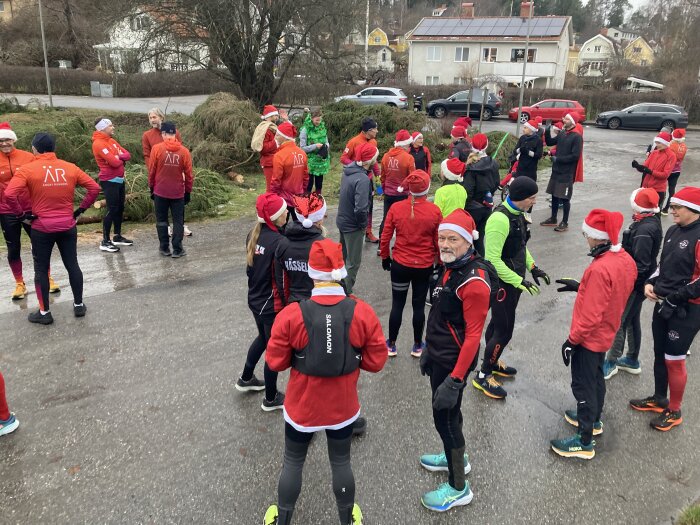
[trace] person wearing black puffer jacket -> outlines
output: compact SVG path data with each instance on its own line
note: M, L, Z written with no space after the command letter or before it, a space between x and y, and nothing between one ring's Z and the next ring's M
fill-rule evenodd
M543 154L543 145L542 140L538 133L539 123L536 119L532 119L523 126L523 133L520 137L511 158L512 162L518 161L517 169L513 177L526 176L537 182L538 163Z
M491 213L493 206L493 197L499 185L500 180L499 167L497 162L485 153L488 146L488 137L482 133L478 133L472 139L472 152L467 161L467 167L464 176L463 184L467 193L466 209L475 221L479 235L474 241L474 247L480 255L484 256L484 240L486 223Z

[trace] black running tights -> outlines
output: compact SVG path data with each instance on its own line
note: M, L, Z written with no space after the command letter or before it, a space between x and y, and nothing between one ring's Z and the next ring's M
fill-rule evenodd
M425 304L431 276L433 271L432 266L425 268L412 268L393 261L391 267L392 305L389 321L389 339L392 343L397 340L401 324L404 307L407 299L409 287L412 287L412 299L413 319L414 343L422 343L425 320Z
M110 240L110 232L113 225L114 235L121 235L121 227L125 204L125 184L105 181L100 182L106 200L108 209L103 219L103 240Z
M552 196L552 203L551 201L552 209L551 214L552 218L556 220L559 206L562 205L563 213L562 222L569 224L568 222L571 206L570 199L559 198Z
M253 376L254 370L261 357L265 350L270 337L272 326L275 318L274 314L270 316L261 316L253 313L257 329L258 329L258 335L249 348L243 372L241 378L245 381L250 380ZM271 370L265 361L264 368L264 377L266 398L269 402L275 399L277 392L276 384L278 373Z
M68 274L75 304L83 304L83 275L78 263L77 254L77 228L73 226L70 230L48 233L33 229L31 234L32 252L34 261L35 285L41 311L49 311L49 270L51 255L54 245L58 247L64 265Z
M491 374L507 344L510 342L513 333L517 306L521 294L520 290L506 283L502 283L502 289L497 296L497 300L492 307L491 319L485 333L486 346L482 365L481 372L487 376Z

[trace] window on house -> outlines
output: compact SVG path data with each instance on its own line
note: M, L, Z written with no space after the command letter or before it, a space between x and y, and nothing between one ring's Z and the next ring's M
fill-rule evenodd
M5 10L5 8L4 1L0 1L0 12L4 12Z
M381 54L381 60L382 62L386 62L387 60L387 54L386 50L383 50Z
M381 37L377 36L375 36L374 39L374 43L376 44L380 44L381 42Z
M617 33L616 31L614 34L614 37L618 37L619 35L618 31Z
M426 85L438 85L439 83L439 76L426 76Z
M525 53L525 48L512 48L511 51L511 55L510 62L518 62L522 63L524 59ZM535 62L536 53L536 49L528 49L528 58L527 62L531 63Z
M453 80L453 84L456 85L462 85L466 84L466 79L463 77L454 77Z
M426 61L441 61L441 47L439 46L430 46L428 47L427 48L427 52Z
M633 52L636 53L640 53L642 52L642 48L640 47L633 47Z
M644 59L641 59L640 61L640 65L642 66L646 66L648 65L648 61Z
M467 47L457 47L455 50L455 57L454 61L457 62L467 62L469 59L469 48Z
M591 70L595 70L599 71L603 69L605 62L599 61L594 61L589 63L589 69Z
M599 46L594 46L594 52L599 53L601 52L602 48L602 46L598 45Z
M130 25L132 30L137 31L142 30L146 30L151 27L151 22L150 18L146 15L132 16Z
M496 62L497 60L497 48L484 48L483 51L483 57L482 61L485 62Z

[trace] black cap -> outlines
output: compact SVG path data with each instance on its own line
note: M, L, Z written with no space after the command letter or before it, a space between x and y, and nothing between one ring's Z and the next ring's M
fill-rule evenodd
M521 201L538 194L538 186L534 180L527 176L519 176L514 178L509 187L509 194L511 201Z
M166 121L161 124L160 131L164 133L171 134L176 134L176 126L174 122L170 121Z
M375 120L371 118L368 117L362 120L362 131L365 132L369 131L369 130L377 128L377 124Z
M32 145L40 154L48 152L55 152L55 138L51 135L44 132L40 132L35 135L32 141Z

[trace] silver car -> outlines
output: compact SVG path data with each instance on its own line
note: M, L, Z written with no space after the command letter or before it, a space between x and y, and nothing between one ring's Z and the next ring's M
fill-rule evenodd
M356 94L343 96L334 98L336 102L343 100L349 100L368 105L387 105L401 109L406 109L408 106L408 99L406 95L401 89L388 87L368 87Z

